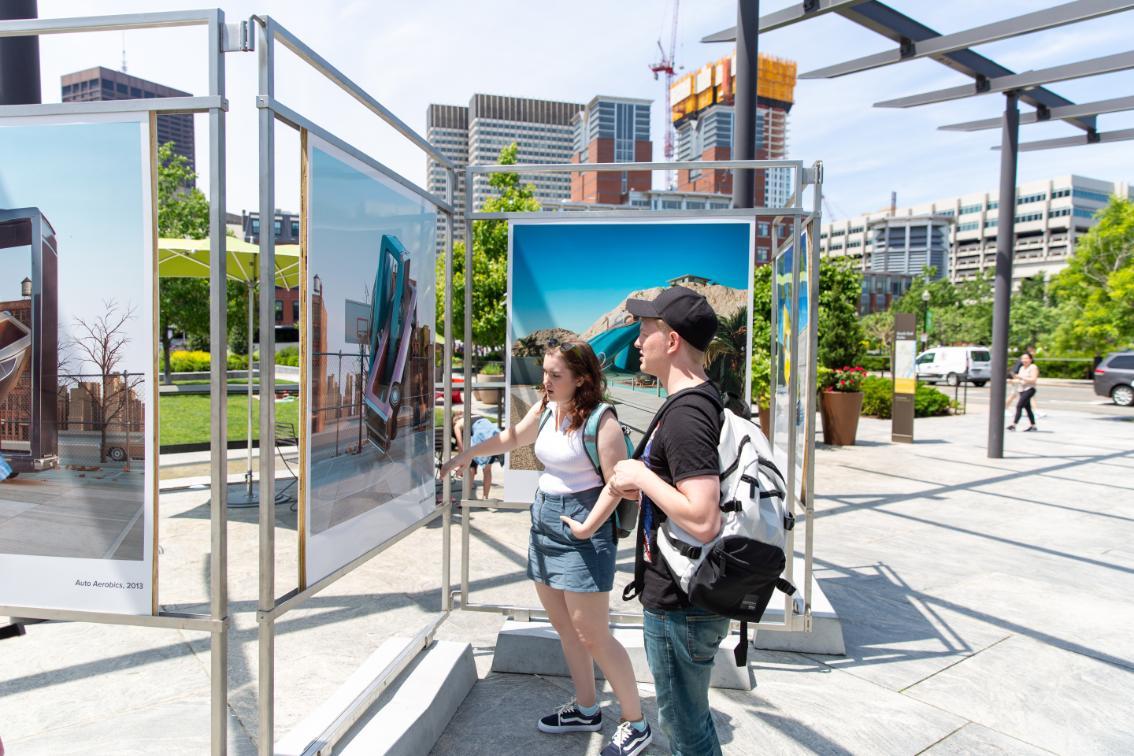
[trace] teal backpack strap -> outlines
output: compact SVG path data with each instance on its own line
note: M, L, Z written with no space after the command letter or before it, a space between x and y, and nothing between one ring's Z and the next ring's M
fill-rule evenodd
M545 407L542 413L540 421L537 432L537 435L542 432L543 428L550 419L552 415L552 411L550 407Z
M603 414L607 411L615 412L613 407L607 403L599 403L588 417L584 425L583 440L584 449L595 471L605 483L605 478L600 463L598 447L598 428Z

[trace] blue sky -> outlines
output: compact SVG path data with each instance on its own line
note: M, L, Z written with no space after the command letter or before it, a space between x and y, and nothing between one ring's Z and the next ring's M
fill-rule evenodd
M344 299L366 302L373 286L379 257L379 245L383 234L392 234L400 240L411 257L410 275L417 283L417 309L419 322L431 323L435 313L432 254L435 244L435 217L430 204L389 182L315 147L311 167L311 218L308 275L321 277L327 312L327 350L357 353L357 345L346 341Z
M477 92L585 102L597 93L654 99L652 123L655 160L663 156L663 86L647 68L658 56L657 39L667 39L672 0L575 0L568 4L510 0L393 2L389 0L339 0L314 6L305 0L232 0L224 5L229 22L261 13L277 18L421 134L429 102L464 104ZM937 63L924 59L835 80L799 82L789 124L789 152L792 159L825 161L829 209L836 219L886 207L893 189L901 206L998 187L997 132L958 134L936 131L943 124L998 115L1004 99L996 95L908 110L875 109L873 102L971 81ZM207 93L203 28L45 36L40 46L45 101L59 100L59 75L95 65L120 68L124 39L131 73L199 94ZM277 98L420 184L424 182L426 161L422 152L282 48L278 53ZM1018 72L1129 50L1134 12L980 46L977 51ZM256 54L227 54L229 211L257 208ZM895 47L891 41L832 14L760 36L761 51L798 61L800 72ZM1129 142L1022 154L1018 169L1021 182L1072 173L1112 180L1134 181L1134 150ZM888 0L893 7L944 34L1058 4L1059 0L949 0ZM701 37L735 24L736 0L685 0L680 9L676 63L688 71L726 54L732 46L700 44ZM1134 70L1052 85L1052 90L1075 101L1088 102L1134 91ZM298 139L290 128L278 127L278 206L298 208ZM42 17L83 16L93 12L86 0L39 0ZM179 0L115 0L113 13L183 9ZM1023 126L1022 141L1081 134L1064 123ZM1134 127L1134 112L1100 116L1103 131ZM197 116L197 155L205 162L207 120ZM799 0L763 0L764 14L795 4Z
M513 230L513 297L514 339L541 329L558 326L580 334L634 290L666 285L667 280L686 274L694 274L734 288L747 289L750 224L741 223L607 223L516 225Z
M38 207L56 230L58 245L59 326L62 338L75 337L74 317L90 320L105 311L103 301L111 298L121 306L137 307L137 316L128 323L129 338L119 370L141 371L153 361L147 351L149 326L143 317L142 304L146 289L141 262L151 249L144 232L141 124L128 122L0 127L0 208ZM14 250L3 250L1 300L13 296L7 275ZM28 263L20 259L15 279L16 292ZM74 356L70 368L78 368Z

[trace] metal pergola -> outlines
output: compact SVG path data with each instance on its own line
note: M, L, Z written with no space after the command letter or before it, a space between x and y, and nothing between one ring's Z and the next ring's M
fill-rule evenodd
M875 107L908 108L998 93L1005 96L1005 107L1000 117L942 126L941 130L966 131L1001 128L1001 155L993 320L992 375L1006 376L1016 204L1017 153L1081 145L1110 143L1134 139L1134 129L1099 132L1097 115L1134 110L1134 97L1122 96L1079 105L1045 88L1049 84L1134 69L1134 50L1017 73L974 51L973 47L1133 10L1133 0L1075 0L945 35L876 0L806 0L760 18L759 31L767 31L833 12L896 43L897 47L800 74L802 79L834 78L928 57L972 79L971 83L875 103ZM996 379L991 383L987 454L991 458L1003 458L1005 383ZM1019 143L1019 125L1062 120L1084 133L1076 136ZM736 27L707 36L701 42L728 42L737 39ZM1020 101L1035 108L1033 113L1020 114Z

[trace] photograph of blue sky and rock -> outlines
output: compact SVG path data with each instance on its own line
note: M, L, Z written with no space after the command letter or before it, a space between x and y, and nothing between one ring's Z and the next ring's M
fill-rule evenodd
M617 405L620 420L634 431L642 432L666 395L654 379L640 371L638 350L632 345L638 333L637 324L627 322L626 300L634 298L652 299L664 288L677 283L704 294L722 321L710 371L713 379L739 393L744 391L750 350L749 338L752 226L748 221L717 221L577 222L518 222L513 225L510 255L509 414L515 421L539 398L536 387L542 379L542 358L549 345L572 337L588 341L604 363L610 396ZM521 471L539 469L530 449L521 449L509 456L510 470Z
M78 124L52 119L16 119L0 126L0 454L18 474L0 483L0 555L140 562L149 559L155 452L147 433L152 427L153 315L153 245L148 118L144 117L95 117Z
M400 532L433 510L433 375L435 296L434 274L436 213L431 204L326 143L309 136L306 351L309 362L305 503L305 580L313 582Z

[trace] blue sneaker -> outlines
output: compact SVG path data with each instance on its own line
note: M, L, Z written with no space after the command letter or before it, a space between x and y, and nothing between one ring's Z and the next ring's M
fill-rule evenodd
M573 699L552 713L540 719L537 726L540 731L547 733L592 732L600 731L602 727L602 715L600 710L593 715L589 716L580 711L577 702Z
M614 734L610 743L605 746L601 752L601 756L636 756L644 751L652 740L652 732L647 722L645 729L640 731L635 728L631 722L623 721L619 725Z

